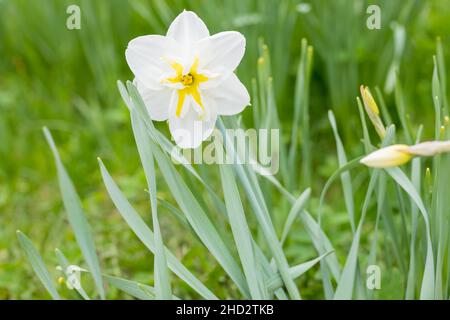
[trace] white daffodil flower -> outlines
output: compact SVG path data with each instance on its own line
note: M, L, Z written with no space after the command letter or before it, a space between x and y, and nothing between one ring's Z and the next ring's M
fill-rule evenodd
M222 32L211 36L205 24L194 12L184 11L175 18L170 26L166 36L156 35L140 36L130 41L125 53L127 62L135 77L135 84L145 103L147 109L152 120L159 121L168 120L170 132L177 145L183 148L196 148L213 133L217 115L232 115L240 113L251 101L247 90L234 73L245 52L245 37L238 32L232 31Z

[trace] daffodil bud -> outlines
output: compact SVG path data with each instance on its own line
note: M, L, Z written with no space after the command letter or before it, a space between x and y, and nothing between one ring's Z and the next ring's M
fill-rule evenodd
M375 101L368 88L361 85L360 90L363 102L366 112L368 115L377 132L381 139L383 139L386 133L386 130L379 115L379 109Z
M379 168L386 168L395 167L406 163L412 159L413 155L409 151L409 146L400 144L399 144L386 147L373 152L359 161L368 167Z
M379 110L377 105L373 97L368 89L368 87L363 87L365 86L361 85L360 88L361 93L364 103L371 111L373 113L377 115L379 115Z

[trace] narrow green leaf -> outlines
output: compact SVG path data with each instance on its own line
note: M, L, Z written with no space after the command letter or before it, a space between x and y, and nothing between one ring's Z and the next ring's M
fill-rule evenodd
M292 299L301 299L300 294L297 287L293 281L289 274L289 266L281 245L278 239L265 202L258 182L254 171L248 169L248 166L244 166L239 163L234 164L234 168L238 177L241 182L250 202L253 211L273 256L276 264L285 284L288 292ZM218 126L225 138L226 144L226 150L231 153L230 156L234 159L243 159L243 155L239 153L239 150L235 150L231 137L227 133L222 119L218 119Z
M409 146L413 142L409 126L408 125L406 113L406 104L401 83L398 74L396 74L395 89L395 100L397 109L397 113L400 120L403 131L406 141Z
M344 267L335 292L334 299L337 300L345 300L352 299L355 280L356 276L358 261L358 253L360 241L361 232L367 210L368 205L370 200L378 178L379 172L378 170L374 170L369 182L369 185L364 202L361 217L358 226L354 235L351 247L347 257L346 262Z
M344 196L344 200L346 205L349 216L350 223L353 233L355 232L355 221L353 187L352 189L351 177L349 171L341 173L341 181L343 189ZM338 157L339 167L341 167L347 163L347 158L342 141L339 135L335 118L333 112L329 109L328 115L335 138Z
M112 178L101 160L99 158L99 163L104 183L112 201L121 215L136 235L153 254L155 250L154 235L152 232L141 217L130 204ZM206 287L187 269L180 262L166 247L166 255L169 268L205 299L219 299Z
M325 257L331 253L333 251L330 251L316 258L290 268L290 273L292 278L295 279L299 277L305 273L313 267ZM275 290L281 287L283 284L282 280L279 274L274 277L270 279L269 278L268 284L269 290Z
M157 299L171 299L172 295L170 284L169 273L167 265L163 241L159 224L157 209L157 204L156 191L157 193L153 154L150 148L150 142L143 123L134 110L131 110L132 125L136 143L144 170L149 190L152 215L155 249L154 278L155 276L155 291Z
M243 275L237 263L212 223L186 184L181 178L166 155L162 153L156 145L152 143L153 153L161 171L175 199L192 227L204 244L226 271L240 289L244 295L248 295L248 289Z
M37 250L34 246L30 239L21 232L17 230L17 234L20 245L24 251L33 269L40 280L46 289L54 300L61 300L56 288L53 283L50 275L44 263L42 258Z
M264 297L260 289L263 284L260 283L261 277L258 275L259 271L255 259L255 255L253 249L253 241L250 230L248 226L238 189L234 178L234 174L229 165L224 164L219 166L220 170L223 191L229 220L236 245L252 299L266 299L269 297Z
M377 98L377 99L379 102L381 113L381 115L385 124L387 125L391 125L393 123L389 111L387 107L381 91L378 86L375 87L375 91Z
M341 271L340 265L338 261L331 242L319 225L314 219L311 214L306 211L302 211L300 214L300 218L309 236L312 241L314 246L319 253L322 251L328 252L332 253L330 255L326 256L324 260L330 270L333 277L336 281L339 280Z
M73 184L61 160L58 152L50 132L45 126L43 130L48 143L53 153L58 173L59 184L65 208L67 213L68 219L75 235L78 244L85 259L89 269L92 273L96 287L101 299L105 299L105 295L99 261L96 252L95 246L90 227L82 209L81 202Z
M405 295L405 299L411 300L415 298L416 282L416 243L418 224L418 208L415 204L413 200L411 200L411 236L409 250L410 248L410 257L408 275L406 288ZM419 193L421 189L421 161L420 157L412 159L411 174L411 179L414 186ZM420 126L417 135L416 139L416 143L420 143L423 127L424 126Z
M110 285L138 299L143 300L152 300L156 298L155 291L153 287L132 281L116 277L104 275L103 278Z
M299 215L300 213L304 208L306 204L309 199L311 193L311 189L307 188L299 197L295 202L292 207L289 213L284 226L281 238L281 243L283 244L284 243L291 228L295 220Z
M432 57L434 58L434 66L432 80L432 97L435 113L435 140L440 140L441 118L441 102L442 98L441 93L441 88L438 76L438 69L436 59L436 57Z
M325 196L333 182L343 173L356 167L361 164L359 162L362 157L354 159L344 165L337 170L333 174L327 181L322 191L319 199L318 218L318 227L321 231L322 209L325 198ZM324 261L320 261L322 274L322 280L324 287L325 299L331 299L335 294L327 270L327 266L330 267L328 258L325 258ZM320 232L317 242L317 249L319 254L323 254L328 251L325 246L326 244L326 239L324 236L325 232ZM336 276L336 269L334 272L334 276ZM340 277L335 279L340 279L341 275ZM333 267L336 268L336 266Z
M420 299L433 299L435 294L435 266L433 249L430 231L430 226L428 213L419 195L414 186L400 168L391 168L390 169L386 169L387 173L400 185L416 204L422 214L425 224L425 229L427 241L427 245L425 266L420 294Z

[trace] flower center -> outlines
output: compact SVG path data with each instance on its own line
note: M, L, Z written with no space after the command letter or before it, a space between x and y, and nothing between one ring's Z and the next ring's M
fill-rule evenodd
M198 66L199 62L196 57L188 73L183 75L183 66L175 61L169 62L176 74L174 77L170 77L164 80L173 83L181 83L184 87L177 90L178 92L178 100L176 110L176 116L180 118L186 95L190 95L199 106L203 109L204 108L199 90L199 86L201 82L205 82L209 79L204 74L198 73Z
M181 79L181 83L185 86L189 86L194 83L194 78L192 74L190 73L187 74L182 76Z

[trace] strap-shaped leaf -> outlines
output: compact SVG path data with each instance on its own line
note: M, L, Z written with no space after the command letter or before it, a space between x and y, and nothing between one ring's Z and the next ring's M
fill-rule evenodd
M48 143L53 153L57 169L60 189L63 199L64 207L65 207L69 222L75 235L75 237L89 269L92 273L97 290L101 298L104 299L105 295L101 274L101 270L94 242L89 224L82 209L81 202L73 184L61 160L53 139L50 132L46 127L43 130Z

